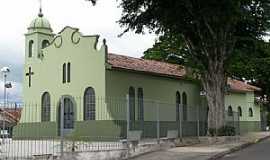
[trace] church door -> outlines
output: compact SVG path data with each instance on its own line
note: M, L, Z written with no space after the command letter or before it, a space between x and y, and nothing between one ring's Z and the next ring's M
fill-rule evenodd
M63 130L63 134L66 135L70 133L74 128L74 105L70 98L64 98L64 114L62 118L61 116L61 106L60 104L59 111L59 117L61 117L61 118L59 121L59 127L60 129L61 119L65 122L64 123ZM61 134L61 131L60 132Z

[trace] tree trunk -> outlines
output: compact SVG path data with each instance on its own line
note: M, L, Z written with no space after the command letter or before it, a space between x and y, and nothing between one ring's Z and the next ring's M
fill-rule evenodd
M209 70L205 72L206 73L202 75L202 83L204 88L206 92L206 96L208 104L209 109L208 114L208 132L210 128L211 129L214 129L216 131L225 125L225 97L225 88L227 81L222 63L215 61L217 62L211 61L214 63L210 63Z

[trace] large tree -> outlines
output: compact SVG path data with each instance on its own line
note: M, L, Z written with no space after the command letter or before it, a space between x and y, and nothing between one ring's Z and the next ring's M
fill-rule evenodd
M268 102L270 102L270 48L270 42L265 40L259 40L255 42L250 40L249 46L247 42L241 43L235 46L234 52L234 56L230 57L230 62L229 60L228 66L225 71L227 75L233 78L244 81L244 80L251 84L255 85L263 89L257 93L261 100L264 104L269 105ZM142 58L146 59L150 59L160 61L165 61L170 63L174 63L186 66L197 66L192 62L188 62L188 53L186 48L181 40L177 39L172 35L161 35L155 43L152 48L147 49L144 53Z
M269 12L270 2L267 0L121 0L120 5L123 9L122 17L119 21L120 25L125 28L124 32L132 30L138 33L144 33L145 29L160 35L168 34L173 36L178 40L183 40L186 53L187 61L192 63L196 69L200 72L202 84L205 90L209 108L209 113L208 124L209 128L221 128L224 124L224 92L227 78L226 69L230 60L234 55L234 48L241 40L241 45L245 42L250 43L250 42L260 40L269 27ZM95 0L90 1L95 2Z
M269 106L270 98L270 46L270 42L265 40L259 40L255 42L251 41L248 46L247 42L243 43L239 43L235 48L233 52L234 56L232 56L225 71L227 75L231 77L239 80L246 81L250 84L255 85L261 88L262 90L256 93L256 96L259 96L260 100L266 107ZM181 40L177 39L172 35L164 35L159 37L156 41L152 48L147 49L144 53L142 58L160 61L165 61L170 63L174 63L186 66L195 66L197 65L187 61L188 59L187 49L185 48L184 44Z

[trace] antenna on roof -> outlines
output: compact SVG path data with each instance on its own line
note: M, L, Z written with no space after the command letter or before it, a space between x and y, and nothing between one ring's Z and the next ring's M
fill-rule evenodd
M41 17L43 17L42 8L42 0L39 0L40 7L39 8L39 12L38 16Z

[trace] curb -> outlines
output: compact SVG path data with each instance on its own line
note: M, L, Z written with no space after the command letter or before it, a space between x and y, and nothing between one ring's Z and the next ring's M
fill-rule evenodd
M217 154L212 157L211 157L206 160L216 160L221 158L228 154L236 152L246 148L250 146L261 142L269 138L270 138L270 136L268 136L261 138L257 139L252 142L248 142L232 148L227 151L222 152Z

